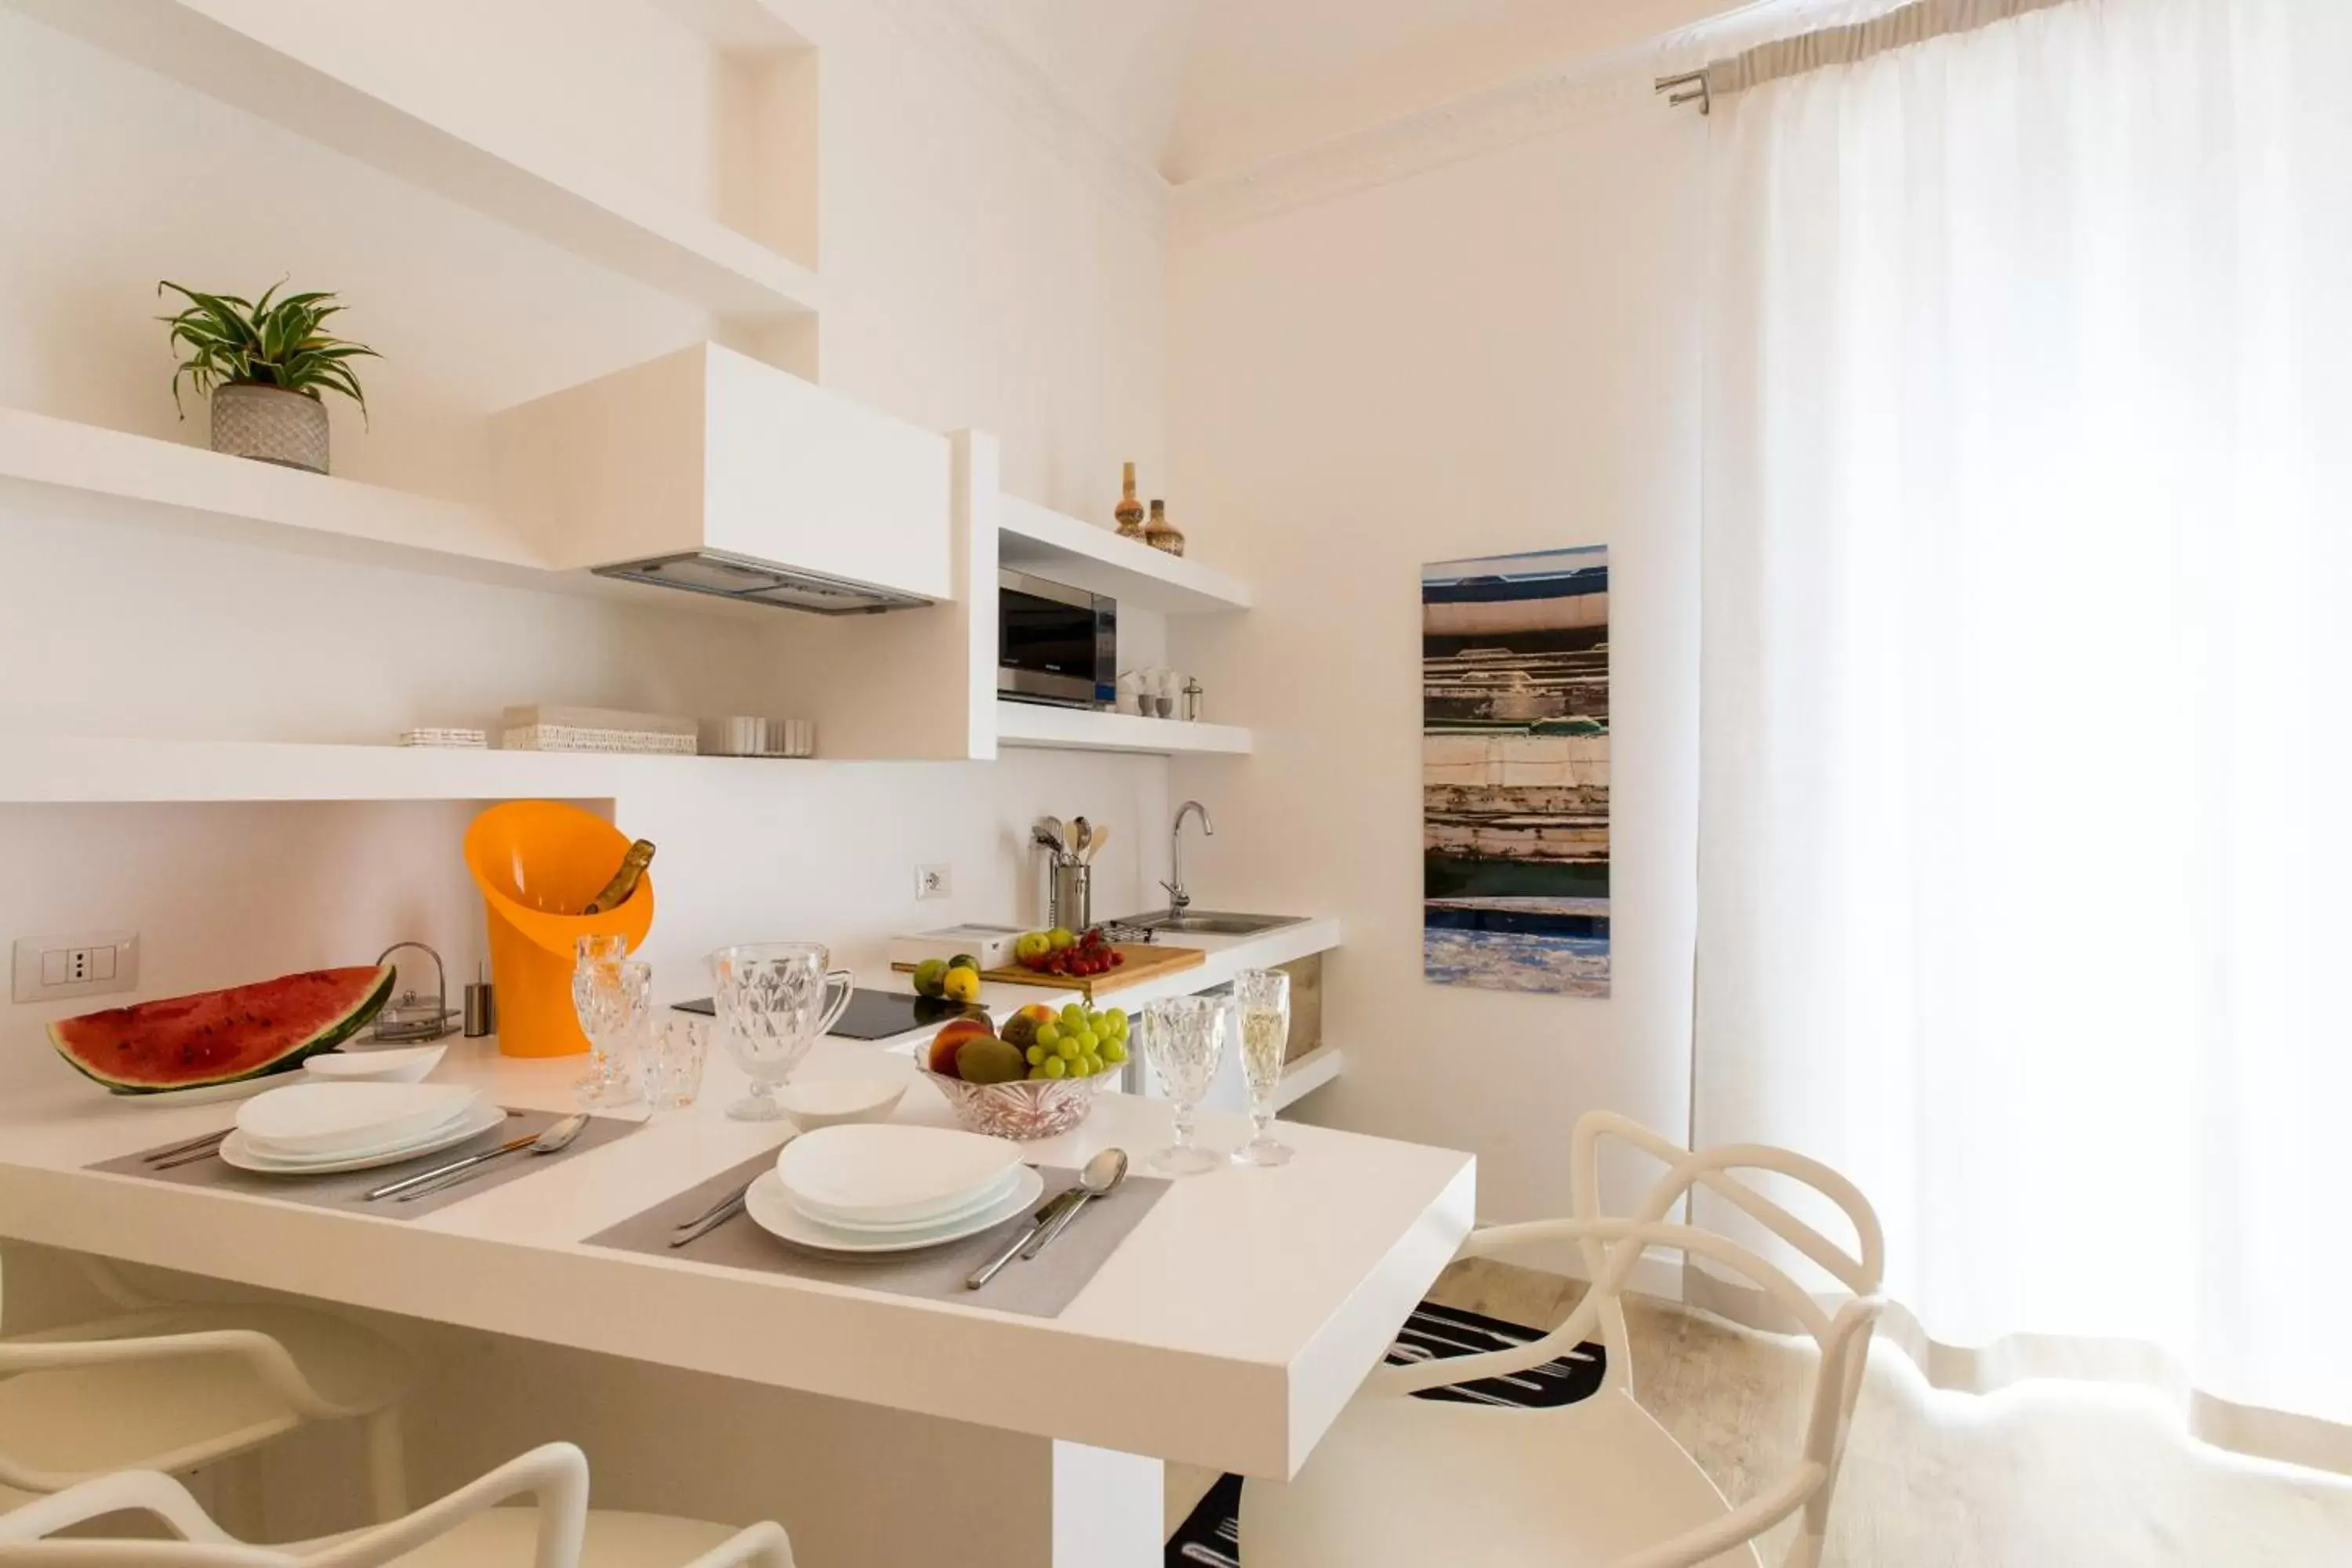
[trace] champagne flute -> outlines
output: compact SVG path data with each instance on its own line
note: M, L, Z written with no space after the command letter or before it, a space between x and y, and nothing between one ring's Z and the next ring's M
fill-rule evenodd
M1175 1144L1151 1156L1150 1166L1172 1176L1204 1173L1224 1163L1223 1157L1197 1143L1195 1123L1197 1111L1217 1072L1226 1039L1224 998L1205 996L1179 996L1153 1001L1144 1011L1144 1040L1149 1061L1174 1105Z
M1242 1037L1242 1053L1252 1124L1252 1140L1231 1156L1238 1163L1274 1167L1289 1162L1295 1151L1271 1135L1276 1113L1276 1097L1282 1080L1290 1026L1290 975L1279 970L1250 970L1236 976L1234 992Z

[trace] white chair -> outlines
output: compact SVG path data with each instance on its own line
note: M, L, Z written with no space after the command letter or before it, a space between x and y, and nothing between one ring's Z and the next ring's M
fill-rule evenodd
M99 1259L76 1260L119 1311L105 1318L0 1340L0 1487L35 1494L58 1491L94 1477L128 1469L180 1471L253 1449L310 1421L356 1419L362 1424L373 1517L393 1519L406 1510L398 1403L412 1379L412 1363L400 1347L357 1324L319 1310L265 1303L173 1303L141 1294Z
M1755 1538L1801 1510L1786 1568L1815 1568L1872 1331L1882 1309L1883 1239L1874 1213L1853 1184L1822 1164L1781 1149L1741 1144L1694 1153L1621 1116L1597 1111L1578 1122L1572 1146L1575 1218L1496 1226L1474 1234L1461 1255L1487 1258L1527 1244L1577 1240L1592 1288L1565 1324L1534 1342L1508 1350L1376 1370L1291 1483L1247 1482L1240 1517L1241 1552L1249 1568L1415 1568L1439 1562L1494 1568L1759 1568ZM1790 1476L1734 1509L1665 1429L1635 1402L1622 1290L1647 1247L1677 1249L1736 1273L1778 1303L1821 1347L1802 1455ZM1556 1408L1518 1410L1403 1397L1416 1391L1528 1371L1573 1351L1597 1327L1607 1358L1601 1387L1584 1401ZM1696 1186L1718 1194L1810 1258L1849 1291L1832 1312L1774 1265L1723 1235L1664 1217ZM1632 1216L1602 1216L1598 1201L1600 1145L1613 1134L1668 1165ZM1740 1169L1776 1171L1817 1189L1847 1215L1858 1249L1849 1254L1733 1173Z
M650 1514L588 1510L588 1462L577 1446L555 1442L532 1450L412 1514L359 1531L299 1543L263 1546L240 1542L220 1529L176 1480L155 1471L132 1471L100 1478L0 1516L0 1568L370 1568L395 1563L407 1568L793 1568L789 1540L781 1526L768 1521L745 1529ZM109 1514L143 1512L179 1539L47 1539L58 1531ZM497 1506L528 1494L535 1507Z

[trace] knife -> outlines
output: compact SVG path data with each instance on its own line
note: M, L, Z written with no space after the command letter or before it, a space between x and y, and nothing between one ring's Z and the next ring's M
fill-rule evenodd
M1075 1204L1083 1189L1074 1184L1039 1208L1033 1215L1033 1223L1013 1237L1000 1253L966 1278L965 1287L976 1291L985 1286L1034 1238L1045 1231L1067 1209Z

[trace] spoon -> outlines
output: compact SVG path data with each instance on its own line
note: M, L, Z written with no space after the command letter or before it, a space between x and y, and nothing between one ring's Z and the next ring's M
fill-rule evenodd
M1083 859L1093 838L1093 831L1087 818L1080 815L1070 823L1072 837L1068 847L1071 854Z
M569 1146L585 1128L590 1118L584 1113L576 1113L554 1122L539 1134L514 1139L486 1151L434 1168L413 1176L373 1189L364 1195L369 1201L393 1195L402 1201L423 1195L426 1190L436 1190L454 1184L444 1178L471 1179L461 1174L509 1153L526 1150L535 1155L554 1153Z
M1082 860L1089 866L1111 830L1108 825L1098 827L1090 827L1086 847L1082 853Z
M1108 1195L1124 1181L1129 1168L1129 1157L1123 1149L1111 1148L1099 1152L1088 1161L1080 1174L1077 1195L1052 1222L1021 1248L1018 1256L1024 1260L1033 1260L1067 1227L1090 1202Z

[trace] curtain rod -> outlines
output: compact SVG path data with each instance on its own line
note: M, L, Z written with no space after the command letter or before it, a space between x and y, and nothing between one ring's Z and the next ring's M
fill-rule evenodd
M1716 96L1735 94L1773 81L1831 67L1855 64L1877 55L1940 37L1970 31L2075 1L2072 0L1915 0L1866 20L1766 42L1697 69L1655 79L1653 89L1665 95L1669 107L1696 101L1702 115L1710 113Z

